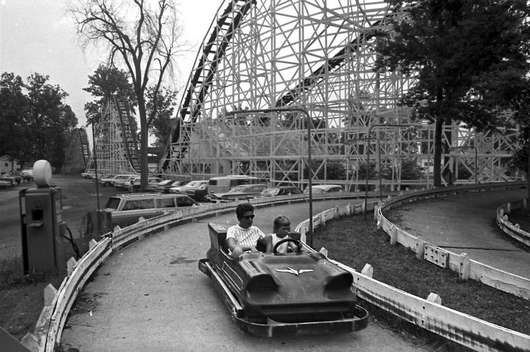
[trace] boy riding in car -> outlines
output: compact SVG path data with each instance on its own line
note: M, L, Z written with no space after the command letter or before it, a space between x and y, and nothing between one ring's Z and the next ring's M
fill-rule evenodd
M296 234L291 232L290 227L290 223L289 219L285 216L279 216L274 219L273 226L273 232L271 235L272 248L273 247L282 240L289 238L299 240L299 236L293 236ZM296 245L292 242L287 242L280 245L276 250L277 253L286 254L284 253L292 252L296 250Z

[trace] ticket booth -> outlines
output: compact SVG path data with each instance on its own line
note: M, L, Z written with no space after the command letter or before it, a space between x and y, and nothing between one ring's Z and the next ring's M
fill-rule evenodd
M33 175L36 187L21 190L19 195L21 230L21 238L23 259L24 273L64 273L66 269L63 239L64 224L62 217L62 208L61 189L51 185L51 166L46 160L39 160L34 164Z

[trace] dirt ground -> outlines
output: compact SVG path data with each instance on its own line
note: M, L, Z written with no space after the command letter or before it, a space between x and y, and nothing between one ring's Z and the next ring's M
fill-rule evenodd
M0 325L14 336L20 339L25 333L32 330L43 305L43 289L50 282L57 288L61 281L61 277L40 275L24 276L23 273L21 255L21 236L19 206L19 193L22 189L36 187L31 181L9 189L0 189L0 251ZM97 206L95 182L76 176L53 175L53 183L62 190L63 217L75 238L79 238L83 230L83 216L89 211L95 210ZM115 193L115 189L111 187L100 187L100 195L101 207L105 204L108 196ZM69 249L69 253L73 254L73 250Z

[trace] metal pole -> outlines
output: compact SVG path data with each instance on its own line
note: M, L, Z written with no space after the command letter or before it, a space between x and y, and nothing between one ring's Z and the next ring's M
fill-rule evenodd
M369 151L370 143L370 139L372 128L376 126L377 125L373 125L369 127L368 132L366 138L367 142L365 150L366 152L366 161L365 182L365 186L364 205L364 209L363 213L364 217L366 217L367 209L368 190L369 184L368 179L369 175L370 155Z
M475 184L478 184L478 150L476 146L474 146L475 156Z
M312 185L312 171L311 166L312 162L311 157L311 129L312 121L310 116L307 110L303 107L295 107L293 108L277 108L265 109L243 110L238 110L227 112L226 116L241 114L259 113L278 112L276 113L287 112L300 112L304 114L307 118L308 153L307 157L308 171L309 202L309 226L307 239L308 245L313 246L313 222Z
M95 172L96 193L97 209L98 212L100 209L100 202L99 181L98 172L97 157L95 140L95 136L94 121L91 122L92 127L92 131L93 149L93 156Z
M378 165L378 170L379 188L379 199L381 202L382 198L382 184L381 165L381 161L380 142L380 137L377 138Z

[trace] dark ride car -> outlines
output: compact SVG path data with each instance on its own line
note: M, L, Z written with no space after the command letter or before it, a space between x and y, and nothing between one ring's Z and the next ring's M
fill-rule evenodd
M111 218L112 226L118 225L122 227L130 225L137 222L140 217L149 218L173 211L183 207L198 206L197 202L185 195L179 194L141 193L133 193L129 194L121 194L109 197L104 210L111 213Z
M223 225L208 224L211 246L205 259L199 260L199 269L210 277L235 320L243 330L255 335L272 337L281 334L316 334L336 332L348 332L364 329L367 325L369 312L356 304L356 295L352 290L353 277L351 273L339 267L330 261L322 254L294 239L286 239L296 244L297 249L294 253L280 254L276 250L285 240L278 242L272 253L246 252L237 259L233 259L227 252L226 239L226 229Z

